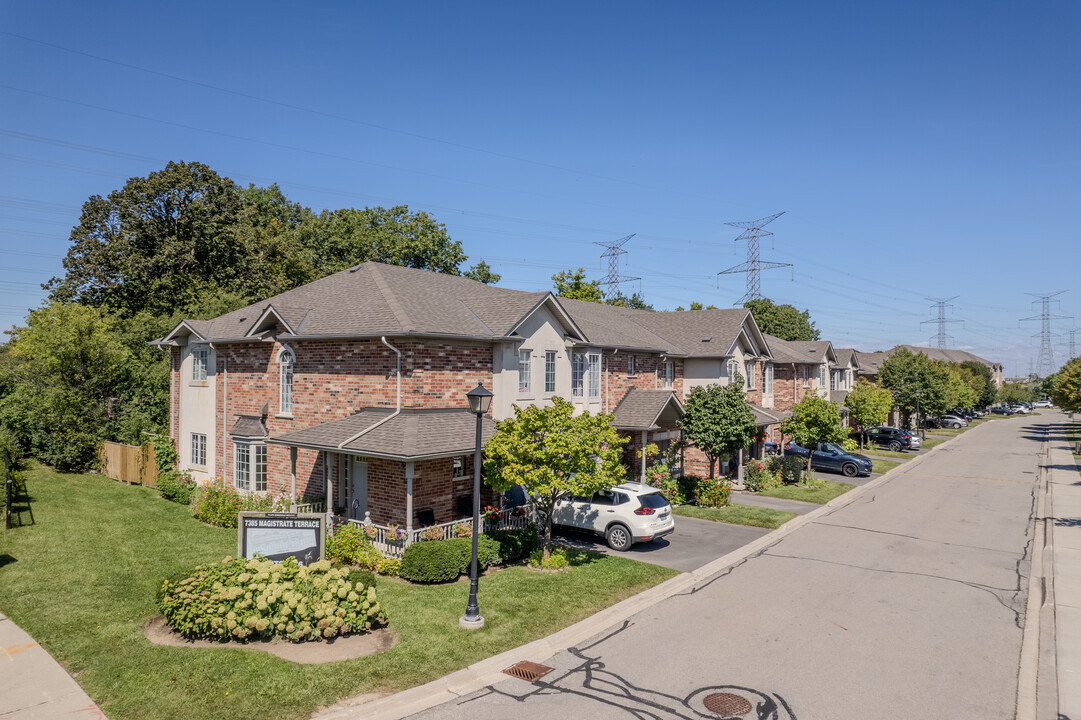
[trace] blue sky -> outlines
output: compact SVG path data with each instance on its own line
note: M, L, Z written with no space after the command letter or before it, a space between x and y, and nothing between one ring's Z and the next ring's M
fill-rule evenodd
M1052 310L1076 319L1054 321L1056 333L1081 324L1081 138L1081 5L1076 2L867 2L321 3L240 2L171 4L106 2L0 2L0 327L9 328L43 300L39 285L58 272L82 203L175 160L201 161L242 184L278 182L289 197L317 209L405 204L436 216L474 261L485 258L512 289L549 289L553 272L574 266L603 277L598 245L634 233L621 272L642 279L633 285L659 310L700 301L730 307L745 293L745 277L716 274L746 260L746 246L724 222L753 220L783 211L762 248L762 258L795 266L762 273L763 295L810 311L824 337L839 346L875 351L901 343L926 344L937 330L928 298L952 298L950 344L1006 364L1007 374L1027 372L1039 349L1039 322L1018 323L1040 311L1027 294L1066 291ZM1067 346L1054 346L1057 363L1067 358Z

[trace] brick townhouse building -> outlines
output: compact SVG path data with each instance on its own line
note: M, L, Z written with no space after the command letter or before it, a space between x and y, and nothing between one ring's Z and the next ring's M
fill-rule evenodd
M494 421L512 416L514 404L549 403L555 395L568 399L581 411L613 413L615 427L631 438L623 458L636 474L643 471L634 451L650 441L664 446L679 437L678 422L686 395L694 386L729 382L739 373L763 430L780 422L771 345L745 309L672 312L642 311L558 298L549 292L525 292L487 286L465 278L368 262L209 321L183 321L158 343L171 352L170 435L177 444L181 465L200 481L218 477L243 492L290 494L295 498L327 498L350 517L415 527L467 517L472 500L472 461L476 418L467 411L465 394L480 382L495 395L483 423L483 438L494 433ZM684 456L688 472L704 473L704 455L690 447ZM483 503L497 498L485 487Z

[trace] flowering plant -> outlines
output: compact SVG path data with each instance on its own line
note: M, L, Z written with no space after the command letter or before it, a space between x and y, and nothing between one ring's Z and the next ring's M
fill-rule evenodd
M515 506L511 513L513 517L524 517L526 514L526 510L524 506Z
M406 532L398 524L392 524L387 527L384 535L386 542L400 542L405 540Z
M452 531L456 537L471 537L473 532L472 527L472 521L464 521L455 524L452 529Z
M377 539L378 533L378 529L373 525L368 524L363 526L363 531L366 536L371 540Z
M483 520L486 524L497 524L501 519L501 514L498 508L491 506L486 506L481 513Z

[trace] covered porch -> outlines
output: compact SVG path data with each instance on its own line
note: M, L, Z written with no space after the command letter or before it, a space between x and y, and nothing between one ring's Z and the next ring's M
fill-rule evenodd
M318 451L327 515L373 528L379 544L416 539L423 528L435 526L453 527L456 522L469 521L472 515L476 416L464 409L417 409L365 408L346 418L337 419L267 439L267 444L289 447L291 493L295 498L297 455L299 451ZM483 444L495 432L495 424L488 416L481 417L481 439ZM498 505L498 495L482 484L480 505Z
M677 423L684 413L683 405L672 390L642 390L633 387L624 397L614 411L613 426L631 439L624 448L624 458L639 482L646 482L646 463L637 453L649 443L655 443L663 453L674 442L680 439L682 435Z

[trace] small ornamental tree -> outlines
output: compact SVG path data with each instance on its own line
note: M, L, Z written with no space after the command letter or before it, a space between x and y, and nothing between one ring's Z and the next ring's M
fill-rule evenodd
M625 472L620 462L621 448L629 439L621 437L611 423L613 415L584 413L575 416L573 404L557 396L550 407L531 405L524 408L514 406L515 417L496 422L497 431L486 443L484 468L486 483L497 491L504 492L519 484L532 498L543 519L545 559L550 555L552 518L557 501L570 495L589 496L622 482Z
M818 443L832 442L836 443L843 442L846 436L837 404L823 398L815 394L809 394L792 408L793 415L781 422L781 432L809 451L807 462L808 470L814 452Z
M716 384L692 389L684 402L685 414L679 424L689 441L706 455L709 461L709 477L715 477L715 464L718 459L740 451L750 445L757 427L755 418L743 390L743 378L737 374L732 382L723 386Z
M1032 395L1031 391L1027 385L1023 383L1016 383L1006 382L998 390L998 401L1011 405L1023 402L1031 401Z
M1057 374L1057 382L1053 387L1051 397L1055 404L1060 408L1069 412L1081 412L1081 358L1075 358L1067 363Z
M865 438L864 433L867 428L877 426L885 422L893 405L893 396L891 392L877 383L872 383L865 378L860 378L853 389L848 395L845 402L849 409L851 419L860 430L860 448L863 449Z

